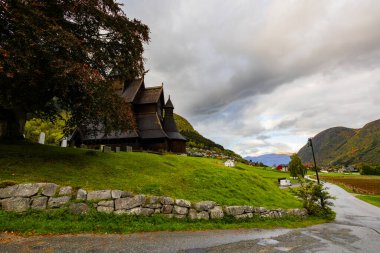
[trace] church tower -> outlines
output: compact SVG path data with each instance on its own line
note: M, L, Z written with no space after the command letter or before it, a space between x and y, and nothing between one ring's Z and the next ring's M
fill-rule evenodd
M186 153L186 138L181 135L178 130L174 120L174 107L169 95L169 98L164 107L165 113L163 122L163 126L164 130L168 136L169 138L169 151L176 153Z

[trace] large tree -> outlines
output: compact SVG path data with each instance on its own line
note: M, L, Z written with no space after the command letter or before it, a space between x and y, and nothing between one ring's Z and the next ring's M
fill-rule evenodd
M301 160L297 154L293 154L291 157L291 161L289 162L288 169L290 173L291 176L294 177L301 176L302 178L305 176L306 172L306 168L303 164Z
M106 131L116 129L131 127L133 122L131 113L127 106L122 106L121 98L116 95L112 88L112 82L114 78L129 79L142 76L144 72L143 56L143 44L149 42L149 28L136 19L129 19L114 0L8 0L0 2L0 138L22 138L23 131L27 115L31 113L36 115L54 120L59 111L69 111L71 116L67 126L96 125L100 122L105 123Z

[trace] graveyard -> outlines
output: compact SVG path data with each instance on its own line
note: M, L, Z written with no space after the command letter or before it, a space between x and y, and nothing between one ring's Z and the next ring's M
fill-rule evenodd
M22 142L18 144L0 144L0 164L2 173L0 175L0 184L11 183L37 183L50 182L62 185L69 185L75 187L82 187L90 190L109 189L117 189L129 191L140 194L162 195L187 199L193 201L210 200L227 205L249 205L276 208L294 208L301 207L301 203L287 190L281 190L278 186L277 177L287 177L288 173L270 171L260 168L238 163L233 167L226 167L223 160L209 158L191 157L173 154L165 154L161 155L144 152L100 152L102 151L76 148L64 148L55 146L27 143Z
M75 148L69 148L21 142L17 144L0 144L0 164L2 173L0 175L0 188L21 183L42 183L49 182L64 186L72 186L75 193L81 188L91 191L109 189L117 189L147 196L168 196L175 199L185 199L193 202L209 200L222 205L239 205L271 208L277 210L299 208L303 205L286 189L280 189L277 182L277 177L285 177L287 173L266 171L265 169L238 163L233 167L226 167L222 160L208 158L190 157L172 154L157 155L145 152L105 152ZM64 208L52 208L49 212L32 210L22 213L7 212L0 210L0 231L15 231L25 235L32 234L96 232L101 233L127 233L143 231L178 230L212 229L219 228L251 228L300 227L327 222L328 218L310 216L303 218L292 216L285 216L273 219L258 216L248 219L236 219L227 215L222 219L211 220L197 219L170 219L162 215L156 215L145 217L98 212L93 208L85 215L76 215Z

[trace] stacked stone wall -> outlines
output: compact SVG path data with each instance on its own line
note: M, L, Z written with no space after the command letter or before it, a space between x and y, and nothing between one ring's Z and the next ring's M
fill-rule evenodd
M0 208L5 211L14 212L25 212L31 209L36 210L44 210L60 208L66 208L67 210L77 214L84 214L90 211L91 207L99 212L121 214L150 216L160 214L172 218L180 218L201 219L205 220L212 219L221 219L227 215L231 215L238 219L243 219L252 218L255 214L264 217L278 218L289 215L301 217L305 217L307 213L305 209L268 209L263 207L241 206L222 206L213 201L208 201L192 202L182 199L176 199L165 196L148 196L141 194L136 195L130 192L118 190L101 190L88 192L84 189L75 189L70 186L62 186L52 183L39 183L35 184L19 184L6 187L0 189Z

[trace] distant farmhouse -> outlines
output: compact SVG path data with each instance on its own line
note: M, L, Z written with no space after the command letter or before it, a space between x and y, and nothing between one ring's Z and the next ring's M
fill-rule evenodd
M170 97L165 104L163 85L149 88L145 87L144 78L122 82L121 81L115 82L114 89L124 100L127 104L131 106L133 113L133 117L136 123L136 129L109 133L107 136L104 132L99 131L95 134L85 128L77 128L72 135L67 138L72 145L79 146L83 144L91 148L97 148L101 145L105 145L114 149L119 146L122 151L131 146L135 150L168 151L176 153L186 153L186 138L179 133L173 117L174 107Z

